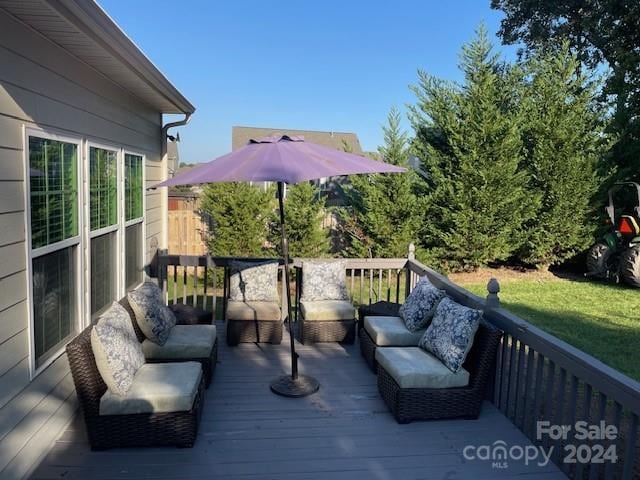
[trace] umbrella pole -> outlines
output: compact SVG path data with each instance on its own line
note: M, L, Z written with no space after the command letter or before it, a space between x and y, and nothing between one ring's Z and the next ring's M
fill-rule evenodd
M281 234L281 243L284 262L284 277L286 297L282 303L286 303L287 313L287 321L290 340L291 362L291 375L284 375L277 378L272 381L270 387L273 392L279 395L290 397L303 397L314 393L318 390L320 385L315 378L305 375L298 375L298 355L295 350L295 336L292 324L292 318L289 259L288 246L288 239L286 233L286 224L284 206L284 182L278 182L278 194Z

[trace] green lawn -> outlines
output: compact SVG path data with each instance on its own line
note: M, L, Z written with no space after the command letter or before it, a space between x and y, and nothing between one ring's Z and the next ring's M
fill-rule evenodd
M508 279L501 282L500 298L503 306L523 318L566 341L635 379L640 381L640 290L625 287L589 282L558 279ZM486 283L467 283L459 282L466 288L483 297L486 295Z

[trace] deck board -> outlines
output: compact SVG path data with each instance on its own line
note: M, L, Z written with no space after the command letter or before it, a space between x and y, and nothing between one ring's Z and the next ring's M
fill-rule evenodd
M416 422L400 426L394 421L377 392L376 379L360 356L358 345L320 344L312 346L297 345L300 356L300 371L317 377L322 386L318 394L302 399L290 399L276 396L269 391L269 380L289 371L288 336L280 346L247 344L228 348L224 343L223 326L219 325L219 362L213 383L206 393L204 410L197 443L192 449L163 448L117 449L104 452L92 452L88 446L82 418L78 416L61 435L33 474L33 479L208 479L215 478L252 479L347 479L360 478L383 479L508 479L515 478L556 479L567 478L553 465L542 467L511 461L506 469L493 469L490 462L465 460L462 452L466 445L491 444L499 438L511 445L529 445L528 440L492 404L486 403L478 420Z

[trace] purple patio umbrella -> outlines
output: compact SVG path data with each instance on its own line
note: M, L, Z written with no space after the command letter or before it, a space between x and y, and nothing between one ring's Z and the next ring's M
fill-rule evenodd
M319 388L319 384L315 378L298 374L298 355L295 350L290 299L290 279L288 246L283 199L285 183L292 184L320 178L356 174L389 173L400 173L406 171L405 168L373 160L357 155L340 151L304 141L304 137L284 135L264 138L257 140L250 140L247 146L203 164L156 185L152 188L222 182L270 181L277 182L281 231L281 237L287 300L287 321L289 331L292 367L291 375L285 375L277 378L271 382L271 389L274 393L291 397L302 397L316 392Z

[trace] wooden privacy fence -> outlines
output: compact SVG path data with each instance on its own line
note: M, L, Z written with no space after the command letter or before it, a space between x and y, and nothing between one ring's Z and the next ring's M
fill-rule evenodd
M184 209L182 210L170 210L168 213L168 251L172 253L178 253L188 255L206 255L207 251L206 239L209 231L206 223L202 221L199 211L196 209Z
M480 298L452 282L446 277L415 260L411 247L407 258L387 259L346 259L346 271L348 288L351 299L357 305L374 303L381 300L402 303L421 276L427 276L431 282L459 303L483 310L485 319L505 333L497 355L495 376L487 398L535 444L546 449L553 447L552 459L572 479L640 479L640 445L638 419L640 412L640 383L609 367L593 357L575 348L500 307L498 281L489 282L487 299ZM215 310L217 293L222 296L222 319L228 290L229 267L231 260L275 260L162 254L159 258L159 281L169 301L191 303ZM580 420L594 426L603 421L616 427L618 434L612 439L577 442L571 434ZM572 429L566 439L538 435L538 422L547 422L551 425L571 425ZM614 445L618 460L586 463L579 460L599 454L598 444L606 449ZM290 299L296 306L300 296L299 280L304 259L292 259L294 298ZM573 451L576 464L563 461ZM280 276L281 299L285 299L284 286Z

